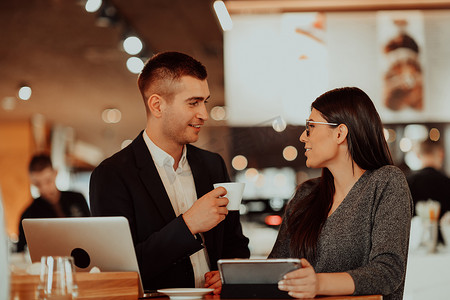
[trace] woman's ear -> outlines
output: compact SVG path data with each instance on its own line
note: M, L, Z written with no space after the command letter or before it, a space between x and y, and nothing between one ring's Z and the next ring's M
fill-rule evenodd
M337 128L337 141L339 145L345 141L348 134L348 129L346 125L344 124L339 124Z
M147 102L148 108L151 114L152 115L157 118L161 117L162 109L162 105L163 99L157 94L152 94L147 100Z

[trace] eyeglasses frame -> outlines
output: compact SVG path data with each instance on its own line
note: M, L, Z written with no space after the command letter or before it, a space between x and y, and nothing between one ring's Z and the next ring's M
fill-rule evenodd
M324 122L316 121L312 121L307 119L306 122L306 127L305 132L306 130L306 136L309 137L310 135L310 129L309 125L310 123L314 124L327 125L333 126L337 126L340 124L334 123Z

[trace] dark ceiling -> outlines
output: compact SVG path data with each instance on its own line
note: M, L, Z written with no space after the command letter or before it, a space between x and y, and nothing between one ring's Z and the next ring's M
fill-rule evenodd
M50 129L54 125L66 126L75 129L75 138L100 148L106 157L118 151L123 140L132 139L145 127L145 111L136 83L137 75L129 72L126 67L126 60L130 57L121 49L120 42L125 30L131 28L142 38L147 47L147 54L163 51L178 51L190 54L205 64L209 73L209 83L212 96L210 107L224 104L222 31L212 8L212 0L116 0L108 2L116 8L120 20L116 24L104 27L98 26L98 14L85 12L84 1L66 0L0 0L0 101L4 102L7 97L16 97L20 83L28 83L34 91L29 101L13 100L13 109L9 110L0 107L0 122L26 121L36 114L43 115ZM104 109L115 107L122 111L122 121L116 124L107 124L102 121L101 114ZM208 126L221 124L209 119Z

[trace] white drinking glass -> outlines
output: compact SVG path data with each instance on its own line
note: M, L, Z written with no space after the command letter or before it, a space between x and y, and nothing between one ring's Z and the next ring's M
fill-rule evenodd
M40 281L37 290L37 299L42 300L61 300L76 299L78 295L78 288L76 283L75 274L74 262L72 257L56 256L43 256L41 259L41 264Z

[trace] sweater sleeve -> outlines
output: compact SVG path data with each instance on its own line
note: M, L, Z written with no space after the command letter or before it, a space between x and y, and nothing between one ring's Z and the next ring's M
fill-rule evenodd
M404 283L409 239L409 233L412 214L412 202L410 192L405 178L402 172L397 168L393 167L385 168L385 172L378 173L379 179L379 183L375 188L372 216L372 228L371 237L372 245L367 264L359 268L348 271L355 283L355 290L354 294L368 294L379 293L384 295L393 293Z

